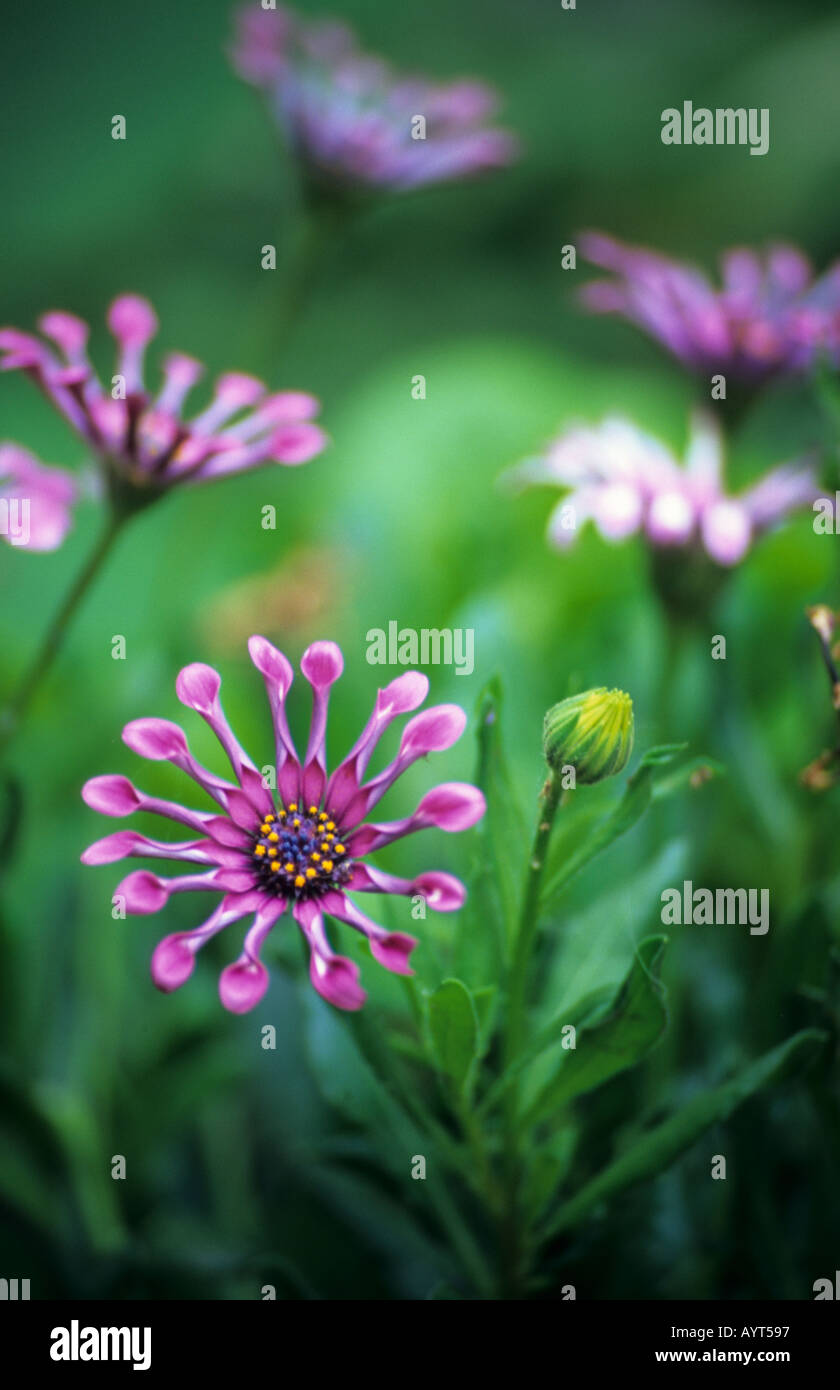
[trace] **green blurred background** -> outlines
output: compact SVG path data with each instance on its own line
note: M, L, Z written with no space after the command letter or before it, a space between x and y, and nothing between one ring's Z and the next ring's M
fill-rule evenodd
M569 13L555 0L431 0L409 8L362 0L300 8L348 19L366 46L433 76L479 75L497 84L524 149L519 164L484 181L389 201L357 222L326 260L312 297L279 354L268 348L279 278L259 269L263 244L289 249L296 210L290 179L260 101L228 68L229 5L81 2L4 8L2 320L28 330L44 309L63 307L90 320L99 370L112 374L104 311L115 294L131 289L152 299L162 324L148 370L171 348L319 395L332 447L305 469L268 471L174 497L135 519L43 688L11 759L25 786L18 856L3 885L0 970L0 1275L31 1278L33 1296L255 1298L267 1282L284 1298L425 1298L437 1277L386 1155L372 1151L358 1075L342 1071L342 1031L306 983L296 940L271 940L272 989L252 1016L230 1017L218 1006L215 975L234 950L230 936L207 947L188 987L168 998L151 988L147 960L159 935L196 922L195 899L174 901L163 919L111 920L109 900L121 868L82 870L77 856L90 840L115 829L81 804L80 785L96 772L127 772L146 790L182 795L178 773L135 760L118 737L125 721L150 713L180 720L173 677L187 660L219 665L227 712L258 764L273 756L261 682L244 654L247 634L261 630L296 659L309 640L328 635L343 644L347 668L330 716L333 755L353 740L386 673L365 663L366 630L389 624L476 629L475 674L431 669L432 697L474 708L486 679L501 674L514 776L529 825L540 784L540 720L550 702L592 684L621 685L635 697L638 746L681 739L726 764L729 775L650 818L577 883L566 904L556 990L622 975L639 934L657 928L660 887L678 882L769 887L773 918L766 939L728 928L677 929L667 972L674 1020L668 1040L639 1071L606 1087L592 1102L604 1157L618 1120L641 1123L806 1022L826 1023L830 949L837 932L836 799L816 799L797 786L797 773L831 738L832 715L805 604L838 601L835 545L802 519L761 543L727 586L711 623L674 643L649 582L641 543L610 549L588 532L561 558L543 543L550 492L510 498L498 476L569 422L623 410L681 450L693 390L678 368L627 326L582 315L572 297L583 276L560 269L560 248L590 225L712 266L726 245L793 239L822 266L839 254L840 15L826 3L583 0ZM837 1266L840 1231L834 1187L840 1126L836 1092L825 1079L760 1097L653 1185L628 1197L556 1254L557 1284L575 1282L579 1297L803 1297ZM61 552L34 557L0 546L2 674L10 687L97 531L98 505L87 499ZM736 485L823 439L824 423L806 386L772 390L728 440L728 474ZM684 100L771 108L771 153L755 159L743 148L673 149L659 143L660 110ZM68 468L84 464L84 450L25 379L0 381L0 435ZM387 801L388 817L404 814L433 782L473 776L473 722L455 751L414 769ZM469 840L434 833L381 859L402 872L437 866L463 873ZM418 965L424 984L445 975L457 918L426 924ZM401 1003L393 982L368 959L363 969L374 1018ZM730 1161L725 1195L707 1177L712 1153ZM198 756L214 759L206 729L185 719ZM710 636L727 635L727 662L709 660ZM111 1155L126 1155L127 1181L110 1180ZM278 506L278 530L260 528L264 504ZM112 115L126 116L127 140L110 139ZM277 1026L277 1051L259 1046L266 1023ZM127 660L111 660L113 635L126 637ZM427 400L410 397L415 374L427 377Z

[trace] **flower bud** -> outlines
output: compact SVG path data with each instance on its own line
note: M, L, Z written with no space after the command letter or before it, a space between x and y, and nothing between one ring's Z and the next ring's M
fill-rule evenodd
M545 759L555 774L570 768L574 769L576 785L592 784L622 771L631 755L634 737L633 707L631 698L624 692L600 687L560 701L548 711L544 721L543 744Z

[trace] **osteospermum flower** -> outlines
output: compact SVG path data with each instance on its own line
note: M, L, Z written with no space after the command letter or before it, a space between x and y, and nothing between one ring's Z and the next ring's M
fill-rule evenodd
M288 465L305 463L325 447L325 435L312 421L319 408L314 396L295 391L269 394L261 381L235 371L219 377L211 404L188 420L184 418L184 401L204 370L199 362L179 352L164 359L162 385L155 396L146 389L143 370L144 353L159 324L148 301L132 294L116 298L108 312L108 326L119 344L116 370L110 389L104 389L87 356L88 325L68 312L49 312L39 320L39 329L50 342L14 329L0 329L0 369L25 371L39 386L101 462L113 486L138 505L173 486L241 472L270 461Z
M721 258L722 288L716 288L702 271L646 249L629 246L600 233L590 233L580 238L581 253L594 264L614 273L615 279L589 283L581 292L582 303L595 312L619 314L650 334L689 368L705 373L721 373L755 386L775 374L796 372L808 368L822 354L840 364L840 261L815 280L808 260L798 249L787 245L773 245L763 256L744 248L730 250Z
M125 776L99 776L87 782L81 794L88 805L106 815L123 816L140 809L187 826L191 838L178 843L156 841L134 831L121 831L91 845L81 857L86 864L102 864L129 857L162 858L200 866L200 872L164 878L144 869L129 874L116 889L129 913L146 914L158 912L173 893L199 891L221 895L221 901L201 926L164 937L152 955L152 977L161 991L175 990L192 974L197 952L206 941L241 918L253 915L240 956L222 971L218 988L223 1005L237 1014L255 1007L268 987L268 973L259 956L264 940L285 914L290 913L309 945L311 982L323 997L342 1009L357 1010L365 1000L356 963L332 950L324 919L336 918L365 934L376 961L397 974L412 974L408 961L417 940L405 933L388 931L366 916L348 895L355 893L420 894L436 911L456 911L466 897L462 883L445 872L427 871L410 880L392 876L366 861L372 852L427 826L456 832L473 826L484 813L485 801L479 789L462 783L445 783L426 793L411 817L393 822L370 822L369 814L401 774L424 754L449 748L461 735L467 718L457 705L440 705L418 714L405 725L396 757L381 773L365 781L365 771L380 737L396 717L419 708L428 693L428 678L416 672L403 674L377 693L373 712L359 739L331 775L326 774L325 745L330 688L344 668L341 652L333 642L316 642L302 655L301 670L313 690L312 718L305 755L299 758L288 727L285 704L294 673L286 657L260 635L249 640L250 657L264 678L275 730L277 800L228 725L219 700L220 677L213 668L198 663L185 667L176 679L177 698L207 721L227 755L236 780L224 780L195 761L180 726L160 718L138 719L123 729L124 743L146 759L169 761L189 775L219 806L218 812L195 810L139 792Z
M619 541L641 529L656 547L702 546L716 564L729 567L742 560L754 538L798 508L810 506L819 493L814 470L806 463L785 464L774 469L737 497L726 492L724 484L721 434L710 416L694 417L684 466L663 443L622 418L608 418L599 425L573 427L551 444L543 456L525 462L511 473L517 484L556 484L569 490L552 514L547 528L550 541L561 549L571 544L581 525L590 519L606 541Z
M320 181L352 189L400 191L468 176L511 162L517 145L510 133L486 125L497 105L496 96L488 86L472 80L439 85L422 78L394 74L383 60L360 51L351 30L337 22L307 22L289 9L246 6L239 11L232 60L239 75L265 91L273 114L289 144L310 174ZM418 138L417 116L426 120L424 138Z
M0 536L13 546L36 551L50 551L59 547L71 525L72 517L71 507L76 495L76 486L72 476L62 469L44 466L36 457L18 445L8 443L0 445Z

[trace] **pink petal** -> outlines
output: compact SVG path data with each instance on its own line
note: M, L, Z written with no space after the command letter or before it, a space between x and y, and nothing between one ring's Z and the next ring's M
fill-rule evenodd
M335 1006L347 1011L357 1011L364 1005L367 995L359 982L360 971L358 965L347 958L335 955L326 960L313 949L310 956L310 979L315 989L322 997Z
M265 384L257 378L244 373L230 372L219 377L216 383L216 391L218 396L224 399L227 404L238 409L253 405L265 392Z
M145 870L139 870L133 872L120 882L115 891L115 896L121 896L125 898L126 911L134 915L146 915L156 913L168 902L169 892L167 884L155 875Z
M245 1013L257 1005L265 993L269 983L269 973L258 957L265 938L277 920L287 908L284 900L278 899L260 909L252 927L247 934L243 946L243 951L238 960L223 970L219 982L219 991L222 1004L227 1010L238 1014Z
M453 782L439 785L425 794L419 803L415 816L422 819L427 823L449 832L458 832L469 829L477 823L486 812L486 800L480 789L469 784Z
M145 346L158 330L157 317L148 301L141 297L130 294L126 294L114 300L107 313L107 323L113 335L126 346Z
M89 807L103 814L113 816L122 816L130 814L139 808L141 799L135 788L127 778L117 775L101 775L88 780L82 788L82 798Z
M438 912L448 912L458 910L463 904L466 898L466 891L463 884L456 877L440 871L429 871L418 876L414 881L414 889L424 897L428 905Z
M192 973L196 954L205 942L228 925L252 910L253 905L247 895L237 898L226 898L202 925L190 931L171 934L159 943L152 956L151 971L154 984L164 992L170 992L184 983Z
M105 837L91 844L81 855L81 862L87 865L99 865L118 861L130 855L135 847L138 837L135 832L123 831Z
M277 779L277 787L283 801L287 804L300 799L300 765L288 725L285 709L285 700L293 678L293 670L286 657L266 639L255 634L249 640L248 646L251 659L264 678L275 732Z
M129 722L123 730L122 737L127 746L142 757L151 760L172 760L179 758L190 757L186 737L179 726L168 720L156 718L143 718Z
M192 975L195 964L195 952L190 943L190 933L181 932L170 935L160 941L153 953L151 964L152 978L157 988L164 992L170 992L180 987Z
M228 1011L237 1014L242 1014L254 1008L264 996L269 984L269 974L262 961L245 959L236 962L224 968L219 978L219 993L221 1002Z
M272 437L268 445L267 456L279 463L291 466L297 466L307 462L324 450L328 443L328 437L318 425L301 423L282 426Z
M721 500L704 511L701 522L701 533L706 552L720 565L728 567L737 564L748 551L751 539L750 519L745 507L735 501Z
M301 392L288 391L274 394L263 401L260 407L260 414L266 421L277 425L303 422L309 420L317 414L320 408L320 404L317 398L309 394Z
M330 641L319 641L310 645L305 651L301 660L301 671L318 694L327 689L343 674L344 665L342 653L337 644Z
M403 732L399 753L400 759L409 756L416 758L433 751L442 751L452 746L460 737L466 725L466 714L459 706L451 704L437 706L422 712L409 721Z
M85 351L89 333L89 327L84 321L72 314L61 311L53 311L42 315L38 322L39 330L53 340L71 361Z
M415 974L409 963L409 957L418 944L417 940L409 935L398 932L393 932L381 937L373 936L369 937L371 953L380 964L393 973L409 976Z
M176 693L181 703L204 716L212 714L216 706L221 680L219 673L213 667L200 663L194 663L185 667L180 671L176 680Z

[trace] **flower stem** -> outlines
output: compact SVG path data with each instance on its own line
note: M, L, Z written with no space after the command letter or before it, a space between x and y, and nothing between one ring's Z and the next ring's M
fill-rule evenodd
M262 331L257 334L262 369L271 377L292 333L308 305L330 253L339 242L348 218L341 206L322 201L305 203L288 256L286 268L278 273L279 297L270 293L261 309Z
M0 714L0 753L4 752L16 734L34 696L60 650L71 620L108 556L127 517L124 512L114 511L110 515L97 543L67 594L48 628L37 654L27 670L14 693Z
M509 982L505 1055L506 1067L514 1061L521 1047L524 1022L528 972L533 944L538 929L540 896L543 874L556 812L562 800L562 788L557 774L550 770L540 796L540 808L533 846L529 861L517 935L515 942Z
M540 897L544 870L555 817L563 795L560 781L554 770L550 770L540 796L539 815L528 867L508 986L507 1015L503 1054L505 1072L513 1065L521 1050L525 1025L528 979L533 947L539 924ZM518 1128L519 1085L515 1080L508 1088L505 1103L505 1173L507 1198L501 1224L503 1287L508 1297L518 1298L521 1292L523 1235L521 1228L520 1194L521 1176Z

